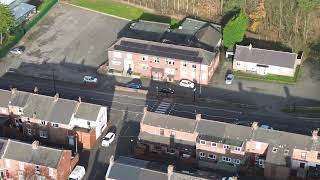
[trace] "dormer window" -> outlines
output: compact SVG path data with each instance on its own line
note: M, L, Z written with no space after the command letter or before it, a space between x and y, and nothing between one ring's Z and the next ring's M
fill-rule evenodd
M204 140L200 140L200 144L205 145L206 145L206 141Z
M278 148L274 147L273 146L272 152L275 153L277 152Z
M306 152L302 152L301 154L301 158L304 159L306 159Z

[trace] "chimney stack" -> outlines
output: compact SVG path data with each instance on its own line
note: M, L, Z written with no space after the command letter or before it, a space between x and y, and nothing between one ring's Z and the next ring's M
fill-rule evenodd
M168 165L167 170L167 172L168 180L170 180L172 175L173 175L174 166L172 165Z
M33 91L36 95L38 92L38 87L36 85Z
M249 50L253 49L252 48L252 44L250 43L248 47L249 47Z
M81 102L81 97L79 95L78 100L78 102L81 103L82 101Z
M54 102L58 101L59 97L59 94L57 92L54 97Z
M14 94L16 93L17 89L15 88L11 88L11 93Z
M312 139L316 141L317 139L318 141L318 135L319 129L315 129L317 130L313 130L312 133Z
M144 107L143 112L145 115L147 112L147 107Z
M38 149L39 144L39 140L38 142L37 140L33 142L32 145L32 149L36 150L37 149Z
M258 122L253 122L251 126L253 130L256 130L258 127Z
M201 116L203 115L200 114L196 114L196 121L200 121L201 120Z

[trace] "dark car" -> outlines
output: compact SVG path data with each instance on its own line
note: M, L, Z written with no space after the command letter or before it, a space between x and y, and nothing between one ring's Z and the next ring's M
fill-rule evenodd
M159 92L167 94L174 94L175 92L173 89L166 87L161 89L160 88Z
M232 124L240 125L245 126L251 127L250 126L253 124L251 122L245 121L237 121Z
M139 89L143 86L139 83L131 83L127 85L128 88Z
M10 53L17 55L18 55L22 54L25 50L25 47L23 46L17 46L19 47L12 48L10 51Z

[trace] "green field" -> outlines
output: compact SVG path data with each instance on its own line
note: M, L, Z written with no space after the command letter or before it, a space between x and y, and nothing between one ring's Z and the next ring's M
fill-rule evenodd
M146 12L143 9L128 5L123 3L117 2L115 2L111 0L70 0L69 2L72 4L87 8L101 12L120 17L125 18L131 20L136 20L141 19L145 20L161 22L166 23L173 25L176 25L179 21L176 19L165 16L162 16Z

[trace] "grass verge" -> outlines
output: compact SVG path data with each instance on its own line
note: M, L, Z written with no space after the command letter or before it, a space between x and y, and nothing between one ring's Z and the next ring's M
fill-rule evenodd
M174 25L178 24L178 20L167 16L163 16L150 13L146 12L141 8L139 8L125 4L120 2L116 2L111 0L70 0L69 3L76 5L94 10L112 15L124 18L131 20L136 20L141 19L150 21L154 21L158 22L167 23L173 26Z
M320 107L311 107L297 106L291 105L293 106L290 106L281 110L284 112L289 113L320 113Z
M294 77L285 76L269 74L265 76L258 75L254 74L247 73L238 71L234 72L236 78L242 79L253 80L263 81L280 83L287 84L295 84L299 77L301 72L300 67L300 65L298 65L295 72Z

